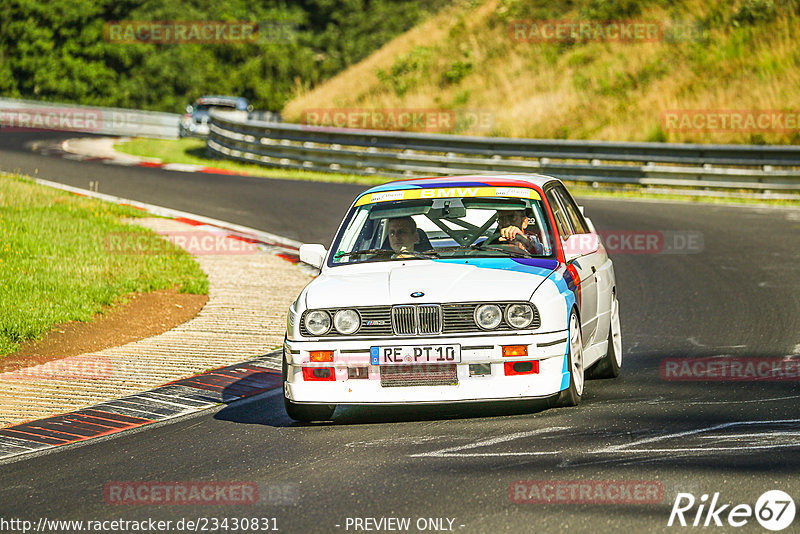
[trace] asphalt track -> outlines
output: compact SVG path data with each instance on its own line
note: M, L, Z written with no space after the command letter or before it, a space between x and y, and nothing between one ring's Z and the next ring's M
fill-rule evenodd
M181 519L251 517L273 518L281 532L356 532L355 519L410 518L410 532L421 532L419 518L444 518L457 532L768 532L751 516L742 528L727 524L729 507L719 516L724 526L667 527L676 493L718 495L719 504L754 504L764 491L780 489L800 499L800 389L797 381L665 381L659 365L668 358L781 358L800 353L800 212L793 210L585 199L586 212L601 230L698 232L702 237L702 250L691 254L615 254L625 356L622 375L616 380L589 381L580 408L548 409L539 403L411 408L340 407L332 424L298 425L286 418L279 395L268 395L164 424L0 465L0 519L140 520L150 518L175 521ZM304 241L328 244L345 207L363 187L357 186L184 173L45 158L24 149L24 141L50 135L0 135L0 170L17 171L80 187L99 180L101 192L214 217ZM117 481L244 481L259 485L259 502L249 505L112 505L104 500L104 486ZM578 503L568 497L548 504L512 502L517 481L579 481L644 481L661 487L661 497L650 503ZM684 516L690 525L699 509L696 504ZM797 531L798 519L784 532Z

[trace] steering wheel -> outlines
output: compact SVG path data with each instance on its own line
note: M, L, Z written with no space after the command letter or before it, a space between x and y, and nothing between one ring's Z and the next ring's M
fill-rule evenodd
M525 246L531 245L531 238L524 234L517 234L513 240L509 240L499 241L502 236L500 231L498 230L489 235L486 240L481 243L484 245L489 245L494 243L499 244L509 244L518 242Z

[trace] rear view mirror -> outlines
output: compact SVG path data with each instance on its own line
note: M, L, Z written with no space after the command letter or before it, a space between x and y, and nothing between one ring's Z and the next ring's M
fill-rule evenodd
M466 217L466 209L461 199L460 198L446 199L439 198L433 200L432 208L428 216L429 218L438 219L456 219Z
M433 219L457 219L466 217L466 208L462 206L463 207L453 207L435 208L430 210L428 216Z
M300 261L308 264L316 268L321 269L327 252L325 248L322 244L302 244L299 250Z

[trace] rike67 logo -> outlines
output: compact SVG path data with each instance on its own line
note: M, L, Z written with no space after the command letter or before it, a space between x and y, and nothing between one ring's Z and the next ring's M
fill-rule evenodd
M773 531L780 531L791 525L794 519L796 510L794 500L786 493L779 490L772 490L764 493L760 496L753 507L748 504L720 504L720 493L714 493L710 501L708 494L702 494L699 500L689 493L678 493L672 508L667 526L679 525L684 526L701 527L718 526L743 527L754 517L763 528Z

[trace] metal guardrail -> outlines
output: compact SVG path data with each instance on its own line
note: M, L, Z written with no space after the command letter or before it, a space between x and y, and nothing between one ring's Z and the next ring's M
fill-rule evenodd
M178 138L179 114L135 110L120 108L110 108L73 104L53 103L6 98L0 98L0 133L7 129L26 128L108 134L106 135L169 138Z
M504 173L539 173L575 181L760 190L800 191L800 146L671 144L498 138L365 130L349 130L257 121L239 121L212 111L207 150L215 156L279 168L400 177L441 174Z

